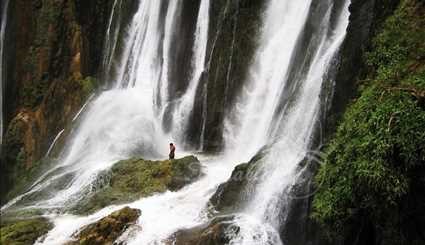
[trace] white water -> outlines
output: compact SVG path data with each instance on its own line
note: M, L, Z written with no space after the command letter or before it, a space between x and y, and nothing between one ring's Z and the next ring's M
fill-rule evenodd
M250 71L248 83L243 87L241 95L234 109L229 115L225 123L225 137L226 148L238 155L243 156L243 161L248 161L260 148L268 143L270 135L269 132L273 117L276 107L279 102L279 94L285 84L285 78L297 40L304 26L309 10L311 0L295 1L286 1L274 0L269 2L268 7L265 14L265 18L259 47Z
M128 244L156 244L166 239L176 231L180 229L192 227L203 223L206 219L204 211L207 202L219 184L225 181L236 164L227 164L237 159L212 158L200 156L199 158L202 163L205 176L201 179L177 192L168 192L145 198L127 205L133 208L139 208L143 212L137 224L136 233L124 234L121 239L128 241ZM117 207L108 207L88 217L77 217L69 215L56 217L52 216L56 226L48 235L43 244L59 244L69 239L70 235L79 228L100 219L114 210L118 209L124 205Z
M205 175L198 181L177 192L168 192L141 199L127 205L143 210L137 226L132 228L120 238L131 244L158 244L179 229L188 228L205 222L205 206L219 184L227 180L236 164L250 159L261 147L278 139L264 159L267 176L237 220L242 232L233 239L232 244L279 244L277 211L283 204L280 198L287 187L291 186L296 176L295 168L306 152L319 110L319 96L327 68L344 37L348 14L345 10L331 36L322 35L322 41L314 56L312 64L294 105L286 116L279 115L282 127L273 128L274 115L287 74L296 43L307 17L311 1L291 1L271 0L266 11L259 49L252 65L248 83L236 106L233 117L226 120L226 146L228 150L223 156L210 157L200 156ZM167 153L167 143L171 140L181 142L180 134L168 135L164 133L160 122L164 108L168 102L168 84L173 81L168 76L168 55L173 27L181 1L169 1L166 17L160 16L160 0L144 0L140 5L128 29L123 59L118 62L117 68L116 87L101 94L91 102L79 117L77 129L65 147L66 151L61 155L60 164L37 181L27 195L47 188L55 180L72 173L72 177L67 186L48 198L37 201L31 204L38 207L62 207L77 198L89 188L99 172L108 168L115 162L138 154L161 158ZM193 63L193 72L187 91L174 112L174 128L186 128L200 76L204 68L207 37L209 0L202 0L196 27ZM109 206L87 217L81 217L64 214L46 214L54 222L55 227L40 244L61 244L69 240L72 234L80 228L101 218L122 206ZM187 153L177 151L181 156ZM9 203L1 211L13 204ZM25 194L16 199L24 198Z
M271 131L271 121L277 105L276 97L270 96L273 92L278 95L279 91L274 91L278 86L280 90L285 77L286 71L272 54L276 52L284 53L282 47L274 43L281 38L280 43L284 40L294 40L284 32L289 26L275 24L280 18L285 24L284 16L291 16L287 11L295 13L304 19L309 4L303 5L299 2L286 3L277 0L270 2L266 15L265 29L262 35L265 41L263 50L259 49L258 61L253 64L253 90L250 94L251 98L241 97L247 101L241 103L248 105L241 113L250 119L241 118L242 126L239 132L243 142L250 139L245 136L269 143L277 142L268 150L263 160L261 182L244 210L236 221L241 228L240 232L234 240L235 243L248 244L253 241L259 244L270 242L274 244L280 243L278 237L280 225L284 222L286 213L282 218L282 207L287 207L289 199L289 189L296 182L299 172L295 169L307 154L320 110L320 96L326 73L345 36L349 16L348 7L350 1L346 1L335 28L330 31L331 7L323 17L319 32L320 43L314 54L313 59L299 93L294 104L286 114L282 113L277 120L282 126ZM258 115L258 107L259 103L266 118L254 118L250 121L252 115ZM263 135L259 133L253 136L251 132L257 132L259 128L263 130ZM293 22L296 18L292 16L288 21ZM272 139L264 139L268 136ZM277 85L275 79L279 80ZM287 14L282 16L282 12ZM258 97L260 101L255 101Z
M126 42L125 54L120 62L122 66L116 78L116 87L102 93L89 104L78 120L75 132L67 142L55 168L49 171L50 176L43 175L30 190L5 205L2 210L9 207L26 196L36 193L48 193L47 197L43 196L29 204L42 208L59 208L64 207L84 197L84 193L90 190L94 180L100 172L109 168L118 160L130 158L135 155L141 155L147 158L166 158L170 136L164 135L156 114L157 108L154 101L156 90L155 85L159 84L159 80L162 66L159 57L161 57L160 47L161 41L160 10L161 2L154 0L141 2L139 7L128 30ZM68 183L64 186L51 192L53 187L64 180ZM175 18L175 14L169 11L164 18Z
M201 0L195 33L195 40L193 50L194 56L192 60L192 77L186 92L178 102L177 107L173 114L173 134L177 136L178 139L183 139L189 125L189 119L192 111L196 93L202 73L205 69L205 63L207 47L209 18L209 10L210 0Z
M178 5L181 5L181 1L172 1L169 6L167 10L167 17L165 21L165 29L164 33L163 49L167 51L162 54L163 61L161 77L160 84L158 85L159 89L158 93L160 98L159 101L156 101L156 105L161 113L160 116L163 116L164 111L166 107L168 100L169 91L168 90L168 85L170 81L169 74L169 67L170 63L169 58L169 52L173 52L170 50L171 46L171 39L175 25Z
M1 22L0 31L0 152L1 154L1 149L3 137L3 99L4 101L3 94L3 88L5 84L4 77L4 72L3 70L4 66L3 61L4 63L4 46L6 30L7 14L9 0L4 0L2 4Z

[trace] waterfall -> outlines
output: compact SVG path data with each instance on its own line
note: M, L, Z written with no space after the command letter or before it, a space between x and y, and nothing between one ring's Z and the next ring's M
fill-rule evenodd
M326 7L321 15L320 23L315 23L317 27L312 34L305 52L306 57L310 57L310 61L299 64L305 68L301 74L289 80L290 68L297 69L290 65L291 58L299 44L301 31L307 20L312 1L301 1L291 2L272 0L269 4L266 13L260 48L251 68L251 79L240 98L239 102L236 106L236 116L237 128L231 128L234 123L227 121L229 145L248 147L248 157L252 157L265 143L271 145L265 154L260 167L259 175L260 182L237 220L241 232L234 238L233 243L249 244L253 242L257 244L280 243L279 235L280 225L284 223L288 205L290 201L289 190L295 183L299 174L298 165L307 154L320 112L320 99L321 91L328 76L330 66L345 36L349 14L348 9L349 1L345 1L340 10L334 6L331 1L324 1ZM296 84L290 99L282 97L283 90L289 88L288 83ZM287 99L282 103L287 104L284 110L278 110L282 99ZM238 148L236 152L243 152ZM332 18L336 19L334 24ZM337 17L332 16L336 13Z
M163 52L168 53L161 45L170 34L163 31L172 32L171 28L164 28L164 23L173 22L173 18L180 17L174 4L182 1L164 1L151 0L140 2L139 8L126 32L124 52L122 59L118 61L119 67L115 76L110 79L116 82L114 88L103 92L89 102L76 120L74 132L69 136L55 167L42 176L27 192L8 203L2 209L8 208L16 203L31 207L36 206L40 208L65 208L83 198L90 192L93 183L101 172L111 167L115 162L137 155L147 158L166 158L169 136L164 134L158 117L155 96L161 77ZM169 9L164 15L163 7ZM115 45L107 45L110 49Z
M331 0L324 0L319 3L309 0L292 1L269 0L263 16L263 24L258 42L258 49L251 63L248 78L244 83L237 99L224 121L225 152L214 155L199 155L204 175L197 181L176 192L169 191L144 198L126 205L142 210L142 215L132 231L125 233L119 238L129 244L159 244L179 230L204 224L210 220L205 206L219 185L227 180L237 164L248 161L267 145L258 173L261 178L251 197L236 214L235 224L240 228L238 234L225 234L233 237L231 244L282 244L279 232L284 221L286 208L291 200L286 191L297 181L299 163L308 152L320 113L322 89L327 81L330 67L344 38L348 20L348 0L344 0L344 4L333 4ZM137 10L121 36L115 22L119 20L122 1L115 0L106 35L104 68L113 84L112 88L94 96L80 112L55 166L38 179L29 190L2 207L2 211L14 206L18 207L47 209L46 216L52 220L54 227L39 244L64 244L79 228L96 221L124 205L113 205L87 216L76 216L61 212L91 192L93 183L101 172L108 169L117 161L135 156L156 159L165 158L169 141L174 141L184 145L186 132L190 125L190 119L197 90L203 89L206 95L207 83L200 89L202 73L209 62L206 57L208 47L214 50L217 37L208 37L211 0L201 0L194 30L190 77L185 81L178 81L187 84L181 94L171 96L172 86L176 82L170 71L173 66L173 43L176 25L182 17L183 0L168 1L150 0L140 0ZM199 133L202 140L205 127L205 118L209 112L204 98L204 104L202 129ZM172 130L166 130L163 122L171 114ZM123 39L122 53L116 55L118 37ZM319 20L311 20L311 15L320 15ZM232 68L230 63L225 72L229 73ZM60 211L51 213L51 209Z
M171 52L171 39L174 28L175 20L177 12L177 7L182 3L179 1L172 1L167 11L167 17L165 21L165 34L163 44L163 50L165 50L162 55L163 61L161 76L157 98L156 106L161 108L161 116L163 116L165 105L168 101L168 97L169 93L168 89L169 75L169 71L168 66L170 65L169 56L169 52Z
M109 19L106 34L104 47L105 53L103 59L103 68L104 78L111 77L111 71L113 68L113 62L115 57L116 59L116 54L119 35L121 29L120 29L122 18L122 7L123 3L122 0L114 0L112 8L112 12Z
M6 32L7 14L9 0L4 0L1 7L0 38L0 152L1 154L1 149L3 137L3 104L4 100L3 89L5 85L5 73L4 66L5 68L4 61L5 57L4 50Z
M242 161L248 161L260 148L266 144L270 136L269 132L274 113L280 99L279 94L285 86L286 81L285 77L290 66L291 58L297 44L298 37L299 37L306 21L309 11L311 0L305 0L301 1L270 1L265 16L264 25L260 39L259 46L249 73L249 80L242 89L242 93L238 99L235 107L228 116L225 121L225 140L226 148L237 154L245 156ZM244 148L237 148L242 145Z
M209 18L209 10L210 0L201 0L195 33L195 41L193 49L192 69L192 73L190 82L186 92L179 101L173 116L173 134L179 136L176 138L184 139L189 125L190 114L192 111L195 100L196 91L200 82L202 73L204 72L207 47Z

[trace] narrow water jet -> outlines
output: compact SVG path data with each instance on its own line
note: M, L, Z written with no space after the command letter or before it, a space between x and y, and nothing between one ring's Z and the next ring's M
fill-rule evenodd
M5 76L6 71L4 62L5 58L4 50L6 35L6 29L9 0L5 0L1 2L1 6L0 39L0 154L1 152L3 137L4 126L3 123L3 115L4 111L3 107L4 99L3 91L5 86L5 81L6 77Z

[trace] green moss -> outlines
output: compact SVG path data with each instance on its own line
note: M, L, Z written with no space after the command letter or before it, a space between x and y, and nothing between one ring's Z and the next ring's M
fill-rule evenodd
M394 14L385 23L382 30L374 40L373 48L366 56L370 67L369 82L363 85L359 98L348 108L331 143L327 148L325 160L316 177L316 183L319 188L313 202L313 216L325 229L330 237L336 239L345 239L354 229L362 229L359 224L370 223L375 233L379 232L384 244L404 244L418 242L422 234L415 229L425 224L425 212L423 208L425 188L423 177L425 173L425 111L423 100L425 82L424 69L424 45L425 35L423 14L424 6L415 0L404 0Z
M96 78L88 76L88 77L85 78L78 81L78 82L81 87L84 97L86 97L93 93L97 87L98 85L98 81Z
M52 228L52 224L48 222L48 220L44 218L36 218L32 219L12 221L2 224L0 230L1 235L0 238L1 244L16 245L23 245L32 244L40 237L44 235Z
M181 159L160 161L152 161L141 159L132 159L120 161L113 166L111 170L104 174L104 178L108 179L108 184L102 187L91 196L74 207L75 212L80 213L89 213L109 205L127 202L136 200L142 197L165 191L168 189L173 190L177 190L181 188L186 184L191 182L200 175L200 164L196 157L189 156Z

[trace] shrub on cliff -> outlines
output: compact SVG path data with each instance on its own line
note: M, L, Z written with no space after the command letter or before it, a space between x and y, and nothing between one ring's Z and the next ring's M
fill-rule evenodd
M425 96L425 31L424 4L414 0L406 0L401 2L394 15L388 18L381 31L374 40L372 50L366 56L370 70L368 79L359 87L360 97L348 108L334 138L327 149L325 161L315 180L319 188L313 202L313 217L322 224L334 240L344 239L349 244L355 244L355 239L360 244L423 244L425 237L425 108L424 102Z

